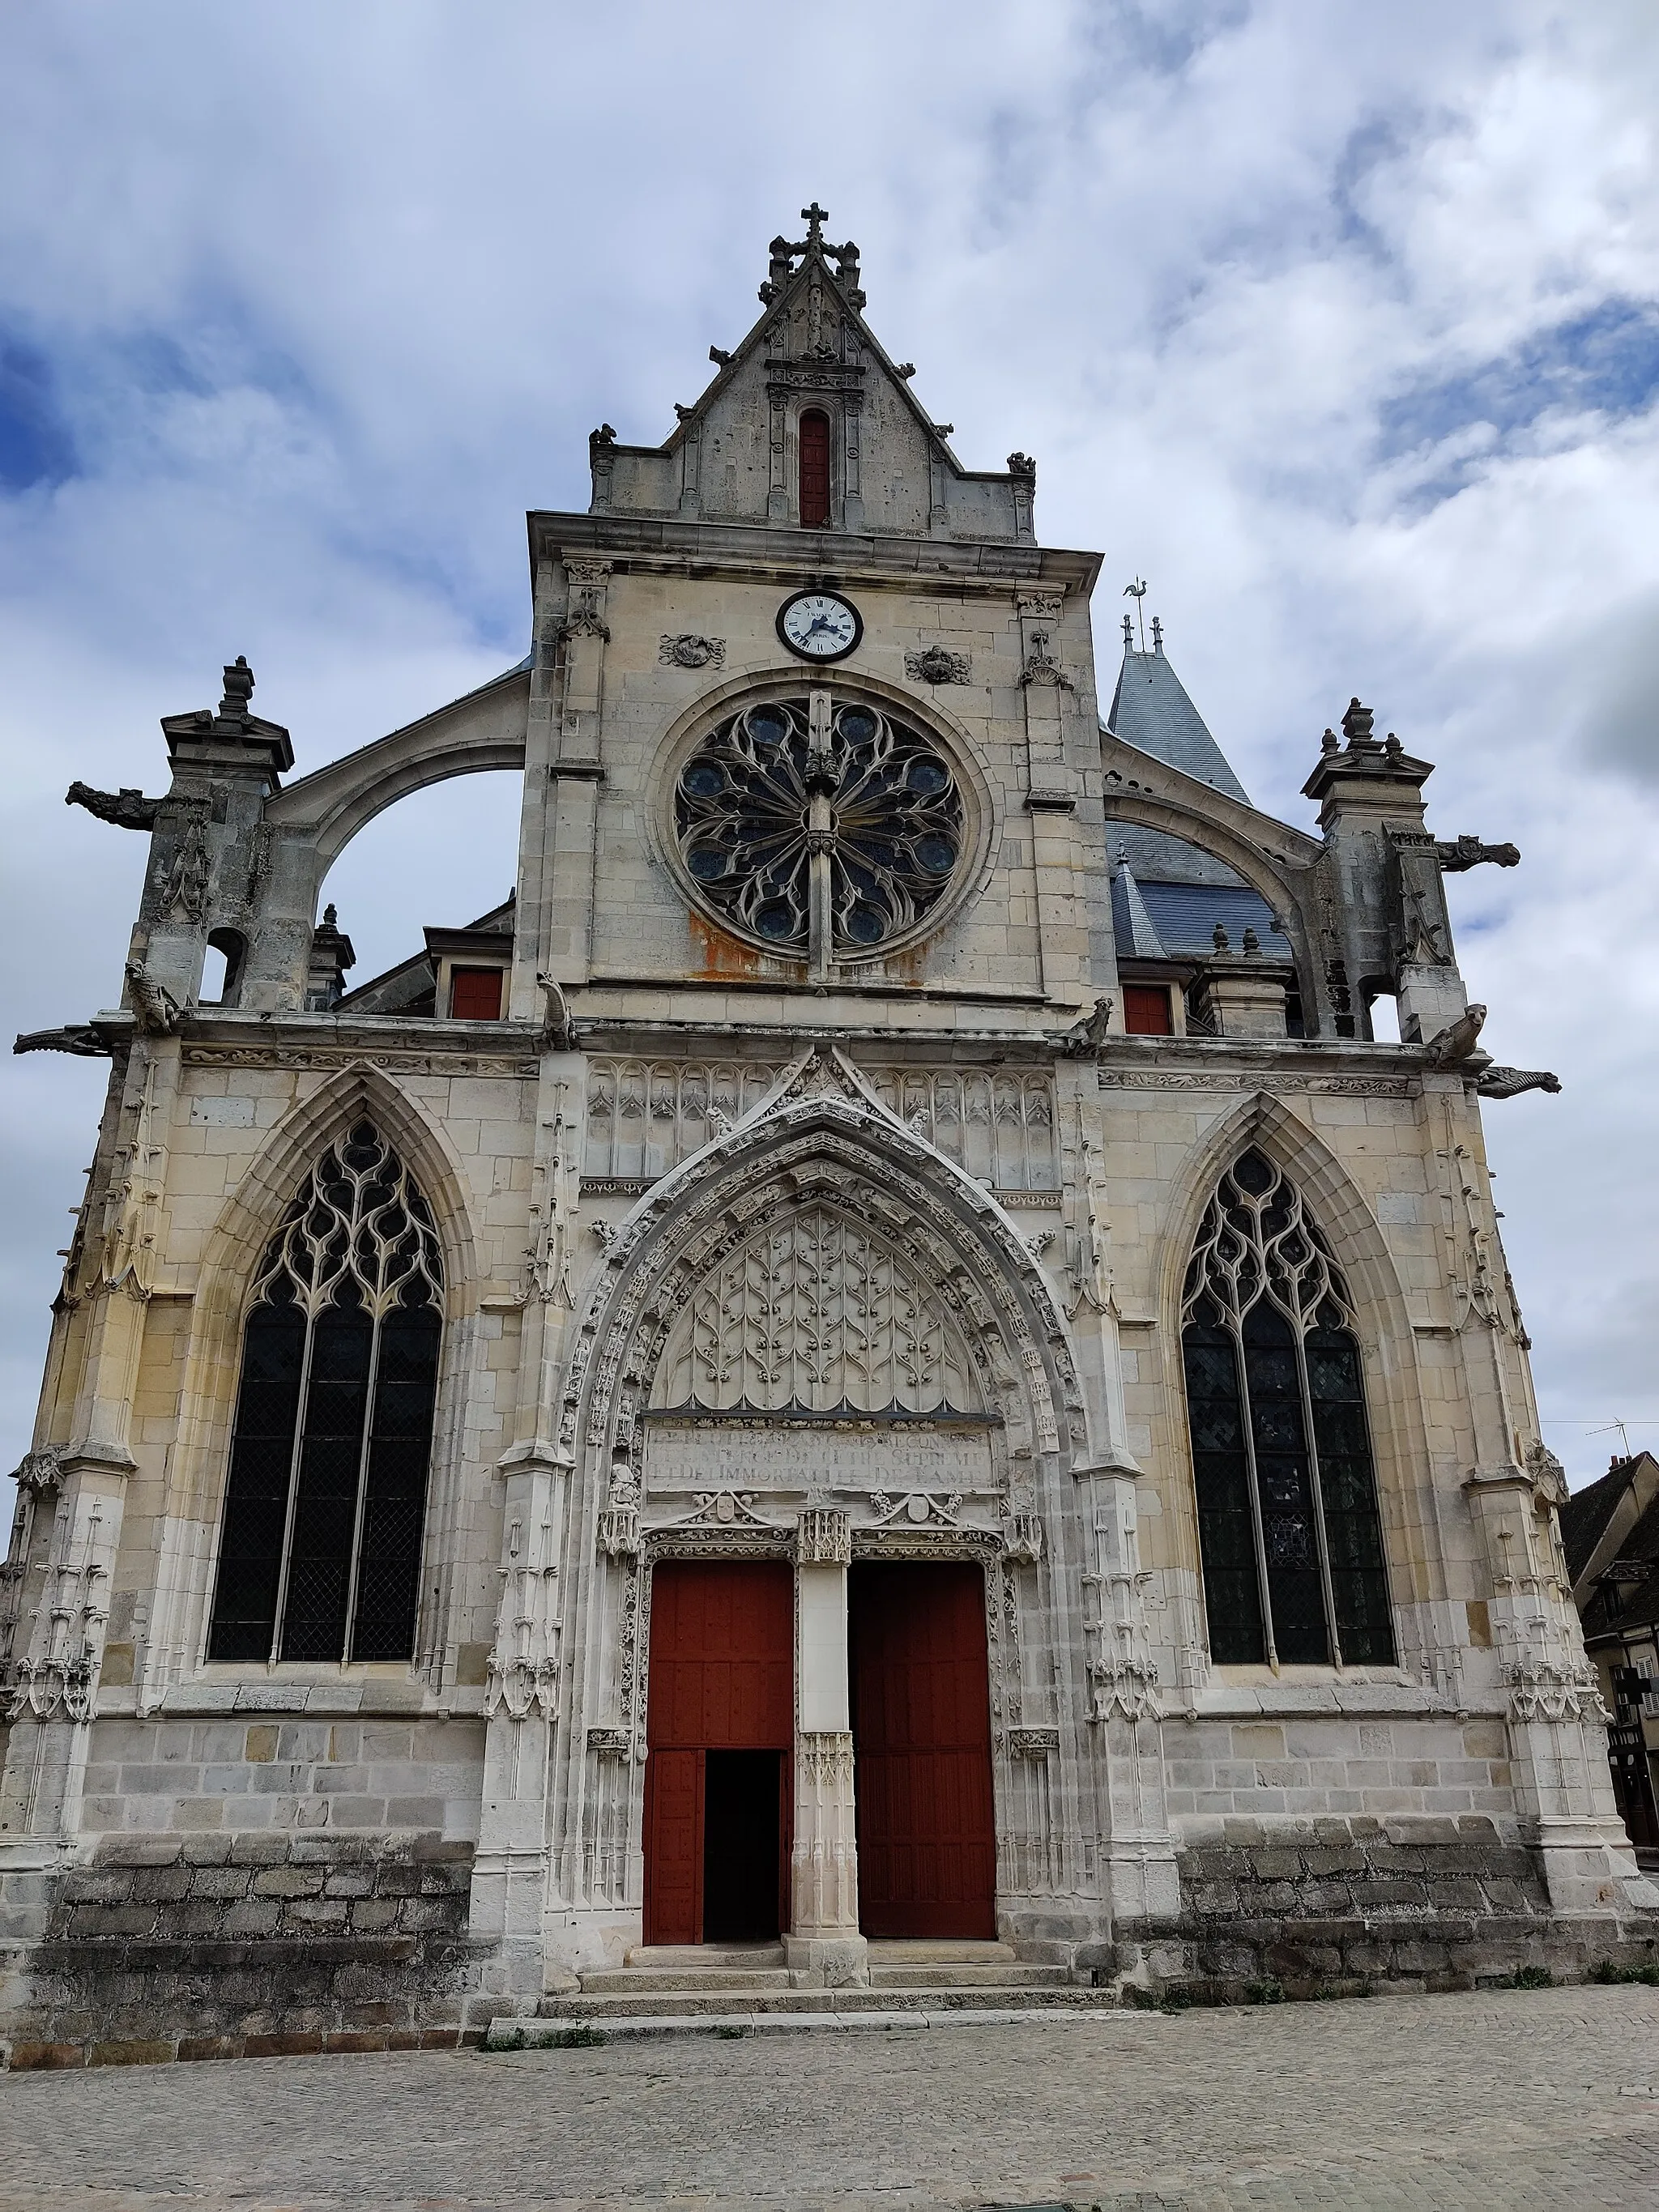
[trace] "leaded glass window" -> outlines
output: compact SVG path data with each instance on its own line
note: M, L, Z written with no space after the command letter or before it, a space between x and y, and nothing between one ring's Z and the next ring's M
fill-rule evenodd
M1222 1175L1199 1229L1184 1289L1182 1342L1212 1657L1219 1663L1392 1663L1395 1655L1358 1348L1347 1291L1324 1239L1295 1188L1259 1150L1249 1149Z
M398 1660L412 1656L441 1322L442 1262L429 1211L403 1164L369 1121L361 1121L320 1158L268 1247L249 1300L208 1658L214 1661Z
M952 769L933 739L871 704L818 691L807 697L752 705L730 717L705 738L678 773L674 822L684 866L712 908L740 932L781 951L810 952L815 962L871 957L909 931L938 902L957 871L964 843L963 806Z

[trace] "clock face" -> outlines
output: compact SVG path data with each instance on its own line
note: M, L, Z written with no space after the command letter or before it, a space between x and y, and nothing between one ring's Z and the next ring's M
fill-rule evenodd
M811 590L794 594L780 610L777 625L781 640L798 655L814 661L827 662L841 660L854 650L862 637L862 617L848 600L831 592Z

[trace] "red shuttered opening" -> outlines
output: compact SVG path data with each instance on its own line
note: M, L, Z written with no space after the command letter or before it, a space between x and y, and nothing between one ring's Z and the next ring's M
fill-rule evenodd
M793 1571L786 1563L664 1562L653 1570L645 1813L645 1941L676 1944L775 1938L785 1923L793 1710Z
M1124 989L1124 1013L1126 1032L1132 1035L1170 1035L1172 1029L1170 989L1166 985L1125 985Z
M983 1571L973 1564L860 1564L850 1571L849 1617L861 1926L869 1937L994 1938L995 1858Z
M830 434L828 416L812 410L799 416L799 430L800 524L804 527L827 526L830 520L831 482L830 476Z

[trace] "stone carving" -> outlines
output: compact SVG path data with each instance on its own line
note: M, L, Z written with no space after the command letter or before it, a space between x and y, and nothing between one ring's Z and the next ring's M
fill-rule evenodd
M777 1066L733 1062L661 1062L596 1058L589 1062L583 1179L621 1179L647 1184L707 1145L763 1099L778 1078Z
M1191 1091L1238 1089L1296 1095L1306 1092L1360 1097L1407 1098L1417 1094L1421 1085L1412 1077L1324 1077L1241 1070L1183 1073L1174 1069L1121 1069L1102 1066L1096 1078L1100 1090L1130 1089Z
M589 635L608 642L611 634L602 615L605 585L611 570L611 563L600 561L570 560L565 563L569 594L567 615L557 629L562 640Z
M865 1071L871 1087L883 1104L948 1158L976 1179L1007 1194L1058 1190L1059 1176L1053 1079L1049 1075L908 1067Z
M632 1504L618 1504L614 1503L601 1510L599 1518L598 1547L604 1554L613 1559L630 1559L638 1556L641 1546L640 1515L637 1506Z
M94 1505L77 1541L72 1510L67 1500L59 1499L46 1571L46 1586L36 1617L33 1647L11 1664L12 1692L0 1707L0 1717L13 1722L27 1712L42 1722L63 1720L82 1724L95 1717L97 1689L108 1609L109 1571L104 1510ZM30 1522L49 1482L22 1494L31 1499Z
M1034 484L1037 470L1034 459L1017 450L1007 457L1007 469L1011 476Z
M644 1759L643 1748L637 1746L629 1729L611 1726L595 1726L587 1730L588 1747L600 1760L628 1765Z
M1430 1066L1449 1068L1474 1065L1483 1067L1488 1064L1486 1056L1479 1052L1478 1041L1487 1012L1484 1004L1472 1003L1455 1022L1436 1034L1425 1047Z
M65 804L81 806L100 820L126 829L147 832L154 829L161 800L145 797L138 787L124 787L113 793L98 790L76 779L70 785L65 796Z
M536 983L544 995L545 1007L539 1041L542 1050L571 1050L575 1048L575 1035L562 988L554 977L546 973L538 972Z
M1602 1698L1596 1674L1588 1661L1516 1661L1505 1665L1503 1674L1510 1690L1510 1716L1518 1722L1593 1720L1607 1725L1613 1718Z
M1076 688L1049 653L1049 635L1046 630L1035 629L1031 632L1030 647L1019 680L1023 686L1046 685L1072 690Z
M510 1720L522 1722L538 1711L551 1723L557 1705L562 1629L556 1607L559 1506L553 1477L541 1474L526 1484L521 1478L509 1486L495 1638L487 1665L483 1710L490 1718L504 1710Z
M183 1010L171 993L151 979L143 961L137 959L127 962L125 971L132 996L138 1027L148 1035L161 1036L172 1035L179 1027Z
M55 1051L86 1057L112 1057L112 1048L89 1024L74 1024L50 1030L19 1034L14 1039L13 1053L18 1054L38 1051Z
M800 1565L850 1565L852 1556L850 1517L845 1511L820 1508L810 1508L798 1516L797 1559Z
M40 1495L48 1489L58 1487L61 1479L61 1462L64 1448L61 1445L47 1445L34 1449L26 1454L12 1477L21 1490Z
M879 1412L894 1407L912 1413L974 1409L969 1364L957 1330L936 1294L927 1290L896 1249L839 1208L821 1203L803 1207L744 1243L698 1285L663 1364L662 1403L738 1409Z
M1091 1721L1097 1723L1108 1723L1115 1714L1132 1723L1161 1717L1156 1666L1144 1657L1127 1656L1091 1662L1087 1670L1091 1689Z
M1540 1505L1548 1508L1558 1508L1565 1503L1569 1494L1569 1486L1562 1462L1540 1438L1536 1438L1526 1449L1523 1463L1533 1484L1534 1497Z
M589 1064L586 1129L583 1158L584 1191L616 1185L615 1194L636 1195L683 1160L722 1136L760 1103L778 1080L776 1066L732 1061L652 1061L594 1058ZM870 1088L890 1111L958 1166L1006 1198L1042 1204L1059 1191L1053 1080L1049 1074L907 1066L862 1070Z
M1494 1064L1485 1068L1477 1079L1475 1089L1480 1097L1497 1099L1506 1099L1534 1089L1558 1095L1562 1087L1559 1079L1553 1072L1540 1070L1525 1070Z
M1042 1556L1043 1548L1042 1526L1038 1515L1030 1511L1018 1511L1004 1518L1003 1540L1006 1559L1017 1565L1035 1565Z
M429 1051L416 1053L361 1050L350 1047L290 1046L274 1042L260 1048L193 1042L184 1047L185 1064L235 1067L335 1070L367 1066L397 1073L450 1076L463 1075L531 1079L539 1075L539 1061L469 1051L465 1037L453 1043L439 1042Z
M905 655L905 672L911 680L935 686L950 684L966 684L971 681L971 659L969 656L953 653L936 645L920 651L907 652Z
M725 666L726 647L724 638L711 638L691 633L684 633L677 635L662 635L659 645L659 660L662 665L693 669Z
M1097 997L1091 1012L1077 1022L1060 1039L1061 1050L1068 1056L1083 1057L1096 1052L1106 1042L1109 1031L1109 1022L1115 1002L1111 996Z
M192 813L162 894L161 902L164 912L181 914L192 923L199 923L204 916L208 900L210 866L204 822L199 813Z
M902 1522L915 1528L940 1526L954 1529L960 1526L960 1511L964 1499L962 1492L952 1492L945 1497L914 1491L896 1497L879 1490L872 1493L871 1503L876 1514L878 1526L890 1522Z
M1042 1761L1058 1754L1060 1746L1059 1728L1049 1726L1014 1726L1007 1731L1007 1745L1010 1754L1013 1759L1032 1761Z
M1518 865L1522 855L1514 843L1486 844L1476 836L1464 833L1452 841L1437 841L1435 849L1443 872L1462 872L1486 863L1509 868Z
M1017 594L1016 609L1020 617L1040 622L1057 623L1062 618L1064 608L1064 592L1038 592Z

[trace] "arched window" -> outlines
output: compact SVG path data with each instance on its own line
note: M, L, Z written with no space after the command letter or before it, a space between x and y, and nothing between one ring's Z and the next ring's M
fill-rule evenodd
M411 1657L441 1334L441 1260L429 1211L400 1160L366 1120L321 1156L267 1249L247 1312L216 1589L207 1656L210 1661L397 1660Z
M1297 1191L1261 1152L1250 1148L1221 1176L1200 1226L1184 1290L1182 1342L1212 1658L1221 1663L1393 1663L1395 1650L1359 1357L1346 1286Z
M830 458L830 428L828 416L817 410L803 412L799 422L799 514L801 527L827 526L830 520L831 484Z

